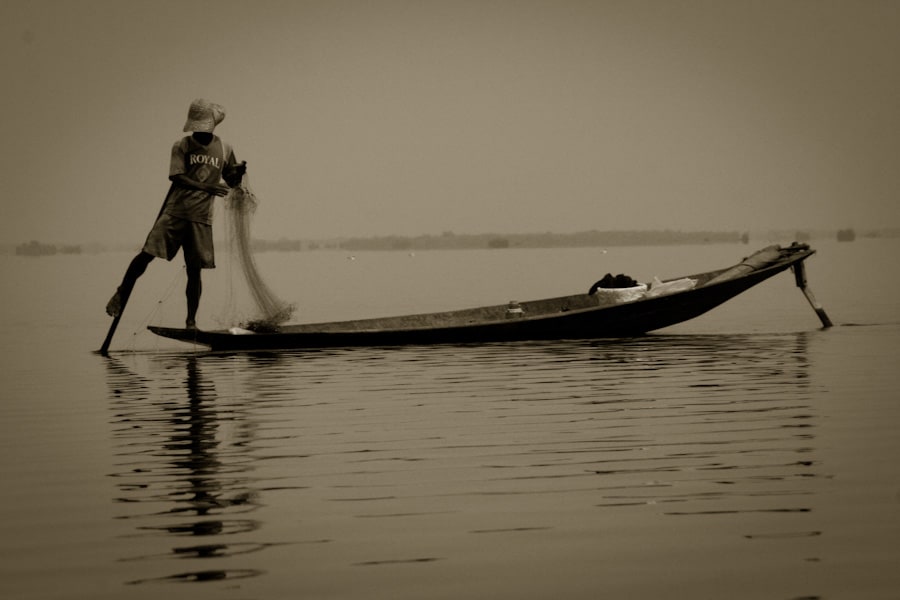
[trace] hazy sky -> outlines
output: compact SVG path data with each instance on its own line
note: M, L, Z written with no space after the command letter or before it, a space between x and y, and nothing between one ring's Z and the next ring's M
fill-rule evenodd
M3 0L0 7L4 83L0 92L3 190L0 242L143 241L166 191L170 147L181 133L190 100L201 96L225 105L228 117L217 130L249 165L251 183L263 203L252 226L255 237L317 238L358 235L654 229L868 228L900 225L900 2L864 0L464 1L180 1Z

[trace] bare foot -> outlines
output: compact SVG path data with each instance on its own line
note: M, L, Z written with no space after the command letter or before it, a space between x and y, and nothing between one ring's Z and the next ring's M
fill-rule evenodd
M121 300L121 295L118 289L109 301L106 306L106 311L109 316L116 317L120 316L122 311Z

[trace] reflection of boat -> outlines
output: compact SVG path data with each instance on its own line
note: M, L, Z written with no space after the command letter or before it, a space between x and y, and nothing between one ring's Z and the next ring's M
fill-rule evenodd
M214 350L243 350L456 343L475 343L504 341L576 339L629 336L660 329L695 318L763 281L789 268L794 268L798 284L810 300L826 327L830 325L823 310L817 306L806 286L803 261L815 252L807 244L795 244L788 247L771 246L757 252L732 267L658 282L645 293L634 288L623 290L616 301L617 290L603 290L547 299L436 313L324 323L288 325L266 332L253 332L240 329L205 331L149 326L151 331L161 336L206 346Z

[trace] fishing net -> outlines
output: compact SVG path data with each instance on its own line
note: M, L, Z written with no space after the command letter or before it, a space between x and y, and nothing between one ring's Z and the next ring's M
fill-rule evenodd
M228 310L229 316L243 328L254 331L274 331L281 324L289 320L295 309L294 305L283 302L277 297L263 280L259 272L251 249L250 230L250 222L258 203L257 198L250 188L245 174L241 184L231 190L224 199L226 229L231 257L243 274L247 289L254 305L249 315L235 304L234 285L232 284L231 305Z

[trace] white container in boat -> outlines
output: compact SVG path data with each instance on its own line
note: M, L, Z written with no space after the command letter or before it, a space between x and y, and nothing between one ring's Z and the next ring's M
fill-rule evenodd
M597 288L595 295L600 305L613 305L636 301L644 297L647 290L646 284L639 284L641 285L625 288Z

